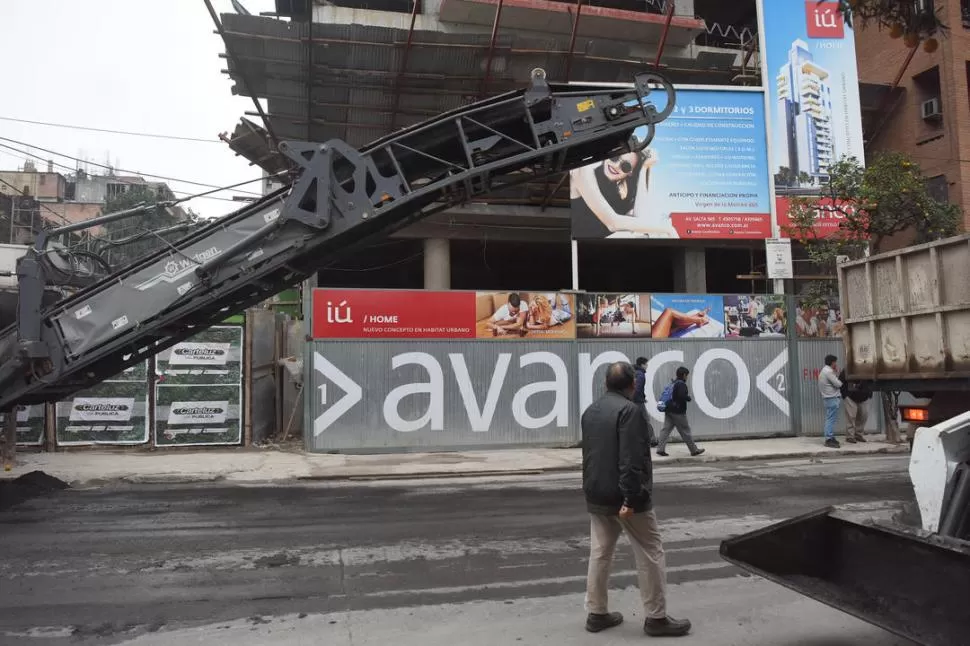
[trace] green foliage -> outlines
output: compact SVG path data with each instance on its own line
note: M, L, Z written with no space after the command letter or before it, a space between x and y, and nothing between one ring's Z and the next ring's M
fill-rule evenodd
M829 181L821 187L821 196L792 198L789 210L790 226L786 227L786 234L803 244L809 258L822 273L834 275L838 256L847 256L851 259L862 257L868 245L873 252L879 252L888 239L903 232L912 233L915 243L927 242L955 235L962 221L962 212L958 206L935 200L928 192L925 178L918 164L905 154L893 152L878 154L866 169L853 157L842 158L829 169ZM836 290L831 280L808 286L805 296L821 300L833 295ZM826 230L818 226L820 220L839 218L839 230L833 235L825 235Z
M916 0L839 0L839 7L848 26L864 28L874 25L881 29L885 28L893 32L893 38L911 34L916 36L916 43L923 39L945 33L949 28L940 20L936 7L925 11L923 3ZM820 4L831 0L818 0ZM933 3L925 3L931 7Z
M185 235L186 231L182 228L169 232L161 231L180 223L189 222L193 215L190 210L188 218L180 210L170 207L159 206L149 210L144 214L107 223L99 237L98 251L112 266L119 268L130 264L137 259L145 255L156 251ZM106 215L133 208L140 204L155 205L161 201L152 187L148 186L133 185L125 192L108 198L102 213Z

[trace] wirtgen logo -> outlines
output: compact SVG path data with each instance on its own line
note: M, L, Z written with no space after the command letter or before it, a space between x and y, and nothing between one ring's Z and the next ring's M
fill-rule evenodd
M161 283L171 284L177 282L193 272L201 264L221 254L222 250L217 247L213 246L188 256L183 254L179 257L173 257L164 264L160 272L136 286L136 290L143 291L148 290Z
M845 24L838 2L824 2L820 3L816 0L806 0L807 34L809 38L830 39L842 39L845 35Z
M173 365L225 365L228 361L231 343L210 343L186 342L175 345L170 354L169 363Z
M75 398L71 404L70 421L130 421L134 408L134 398Z
M170 425L200 424L224 424L228 415L229 401L205 401L183 402L173 402L170 407L167 423Z

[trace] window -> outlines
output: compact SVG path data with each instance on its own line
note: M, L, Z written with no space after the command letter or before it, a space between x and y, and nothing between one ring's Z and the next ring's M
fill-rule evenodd
M970 0L961 0L961 15L962 23L964 28L970 28Z
M939 175L926 180L926 187L929 194L932 198L940 202L948 203L948 183L945 175Z

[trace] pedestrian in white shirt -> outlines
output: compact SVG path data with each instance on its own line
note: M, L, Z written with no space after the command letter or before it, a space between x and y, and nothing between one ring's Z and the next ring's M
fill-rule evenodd
M841 394L842 382L838 379L837 364L837 357L833 355L826 355L825 360L825 365L819 373L818 382L819 391L824 403L826 416L824 429L825 439L824 445L829 448L839 448L840 444L835 437L835 426L842 399Z

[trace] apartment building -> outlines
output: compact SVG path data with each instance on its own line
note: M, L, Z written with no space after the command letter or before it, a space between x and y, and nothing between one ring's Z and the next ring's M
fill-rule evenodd
M961 205L966 213L970 212L970 83L970 0L928 0L949 30L938 41L938 48L924 44L909 49L901 39L892 39L889 32L871 28L857 33L857 57L860 81L866 102L876 108L866 116L864 123L867 155L871 156L880 151L899 151L912 155L929 179L930 188L936 197Z

